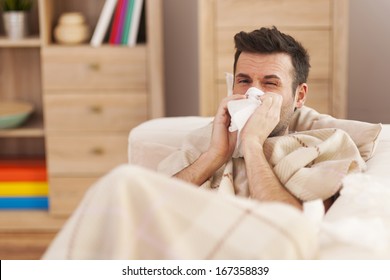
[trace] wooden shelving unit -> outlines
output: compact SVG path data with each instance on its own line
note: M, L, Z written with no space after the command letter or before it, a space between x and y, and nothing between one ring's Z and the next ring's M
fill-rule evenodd
M35 259L40 257L52 239L72 212L90 185L116 165L127 161L127 136L131 128L147 119L164 116L162 20L162 0L145 0L146 22L146 42L133 48L105 44L101 47L93 48L87 43L75 46L59 45L53 37L53 31L62 13L75 11L83 13L92 32L95 27L105 0L36 0L29 19L30 36L25 39L16 41L7 39L0 22L0 101L27 101L33 104L35 109L30 119L22 126L18 128L0 130L0 158L40 157L47 161L50 194L49 199L50 211L0 211L0 259ZM85 149L75 156L72 152L73 143L82 143ZM77 170L71 169L74 164L79 165ZM94 168L86 169L91 164ZM113 146L115 150L106 148ZM89 156L83 158L83 153Z

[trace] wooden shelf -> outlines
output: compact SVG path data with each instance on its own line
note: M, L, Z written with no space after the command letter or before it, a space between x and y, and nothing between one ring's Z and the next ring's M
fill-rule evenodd
M39 47L41 46L41 42L39 37L38 36L34 36L19 40L11 40L7 38L4 36L0 36L0 47Z
M23 138L23 137L27 138L44 137L44 134L43 121L36 118L37 119L33 119L29 120L23 125L21 127L8 129L0 129L0 137L3 138L11 138L18 137Z

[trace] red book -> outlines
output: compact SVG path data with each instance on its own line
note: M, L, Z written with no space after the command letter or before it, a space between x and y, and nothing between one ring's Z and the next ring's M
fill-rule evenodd
M116 44L116 40L120 31L120 23L121 13L124 9L124 0L118 0L118 2L116 8L112 25L111 30L109 41L110 44Z
M116 44L120 45L122 40L121 41L123 34L125 25L126 15L128 7L128 0L123 0L123 4L122 8L120 12L119 25L119 29L117 35L116 33L115 44Z
M46 165L44 160L32 160L22 159L20 160L0 160L0 182L32 181L37 182L42 182L47 181L47 172Z

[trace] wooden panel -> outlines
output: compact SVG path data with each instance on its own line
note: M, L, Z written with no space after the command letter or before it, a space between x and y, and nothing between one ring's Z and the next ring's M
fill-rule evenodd
M90 131L128 131L148 118L147 103L147 92L130 94L116 93L106 93L102 92L86 94L66 92L61 92L64 94L47 94L44 96L45 114L45 127L48 132L55 131L75 130Z
M26 233L16 232L0 232L0 260L39 260L42 256L53 239L54 239L56 232L30 232Z
M296 0L294 1L288 0L217 0L217 27L223 27L230 26L237 27L252 26L255 21L260 26L284 26L305 27L309 26L314 27L328 27L331 25L330 18L330 5L329 0Z
M311 67L309 77L312 79L329 79L330 72L331 32L328 30L292 30L288 28L282 28L281 31L294 37L298 41L302 43L304 47L309 51ZM225 80L224 72L228 72L233 73L234 51L234 44L233 37L239 30L235 27L230 29L224 29L219 31L217 35L218 47L217 45L216 56L218 59L217 76L219 80ZM243 31L249 31L254 30L251 28Z
M305 105L310 107L316 110L321 113L326 114L330 114L331 112L330 99L331 91L330 93L331 88L330 85L331 84L326 81L316 82L318 81L308 81L309 89Z
M31 103L34 107L34 115L37 116L42 117L41 86L40 82L41 80L41 75L40 73L41 67L39 55L39 49L33 48L0 48L0 101L25 101Z
M66 178L50 177L50 189L49 193L50 205L50 214L54 216L61 216L68 217L76 208L81 201L85 193L98 179L94 177L92 178Z
M0 136L0 157L40 157L44 157L45 153L45 147L44 142L44 138L32 136L31 138L27 136L28 132L22 131L23 134L27 134L22 137L15 136L13 137L3 137L3 135Z
M165 117L164 90L164 55L163 42L164 38L163 29L163 0L148 0L146 3L146 17L148 20L148 24L146 24L147 42L147 81L148 85L147 87L150 95L149 104L151 118Z
M43 87L47 90L86 89L127 89L131 88L146 89L146 51L145 46L137 46L132 48L124 47L118 47L114 48L104 47L95 48L87 46L81 47L66 48L64 47L47 47L42 50L43 61Z
M331 97L331 106L332 108L331 113L334 117L341 118L346 118L348 110L348 100L347 96L348 90L348 59L349 17L349 0L338 0L333 2L334 9L333 18L334 25L333 32L333 64L332 79L333 83L332 87L333 93Z
M47 140L48 164L49 172L51 176L86 176L100 176L116 166L127 162L127 148L128 132L124 133L96 134L90 133L84 134L68 133L62 134L48 135Z
M49 215L48 211L26 211L22 210L14 211L6 211L2 210L0 213L0 233L15 232L20 232L27 233L36 231L43 232L55 232L59 230L63 225L66 219L62 218L55 217L55 218Z

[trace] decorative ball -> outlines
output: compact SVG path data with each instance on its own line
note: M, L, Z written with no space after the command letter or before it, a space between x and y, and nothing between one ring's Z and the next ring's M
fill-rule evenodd
M76 12L69 13L65 13L60 16L58 23L54 30L54 36L57 42L63 44L77 44L84 43L89 38L90 34L90 30L88 25L86 24L84 16L80 13Z

